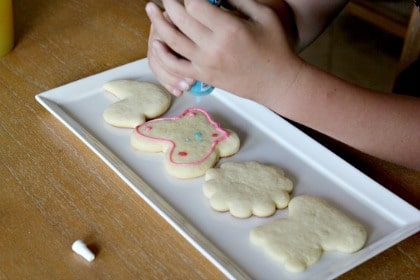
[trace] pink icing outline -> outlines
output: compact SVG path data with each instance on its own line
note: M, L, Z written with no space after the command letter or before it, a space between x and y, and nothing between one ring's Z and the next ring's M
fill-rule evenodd
M230 136L230 133L220 127L220 124L216 123L206 111L200 108L187 108L181 115L174 117L162 118L151 120L137 126L136 125L135 131L139 136L154 141L170 143L172 147L171 147L169 159L170 163L177 165L198 165L204 162L213 153L215 149L218 144L226 139ZM158 121L171 120L177 120L182 118L188 114L194 113L198 111L204 114L209 122L212 124L214 128L222 134L222 136L215 139L212 143L210 151L200 160L195 162L189 163L176 163L173 159L173 153L176 147L176 143L173 142L175 141L164 139L147 136L142 134L139 130L142 126Z

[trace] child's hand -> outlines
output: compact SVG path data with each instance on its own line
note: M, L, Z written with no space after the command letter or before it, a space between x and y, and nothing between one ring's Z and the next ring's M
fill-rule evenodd
M193 79L180 76L176 73L171 71L167 68L165 63L158 59L156 54L158 50L161 52L167 52L166 56L172 56L176 59L181 59L178 55L171 50L160 38L158 34L155 29L154 24L152 23L149 36L148 49L148 59L149 65L151 69L155 74L159 82L170 92L176 96L180 96L184 90L188 90L194 81ZM150 2L147 7L147 10L150 10L154 18L158 18L158 22L166 21L165 25L166 24L169 26L173 25L166 13L167 12L161 12L159 8L155 4ZM176 28L175 26L172 27Z
M184 77L190 77L235 93L242 96L262 101L267 98L258 95L271 92L283 92L296 77L300 61L293 52L289 44L282 25L276 13L267 7L252 0L232 0L228 2L242 14L242 17L211 5L202 0L184 0L185 7L176 0L163 0L170 22L164 18L163 14L153 7L149 6L149 16L152 22L154 36L160 40L153 40L150 44L149 58L152 62L153 70L163 84L176 88Z

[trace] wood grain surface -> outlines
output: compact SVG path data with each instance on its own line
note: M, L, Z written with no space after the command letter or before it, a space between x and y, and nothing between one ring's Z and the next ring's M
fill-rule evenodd
M36 94L99 72L145 57L150 23L144 11L145 0L68 0L15 0L14 7L16 46L12 52L0 59L0 255L0 279L224 279L224 275L195 249L156 213L75 136L34 100ZM308 130L311 135L371 177L414 205L419 206L420 173L367 156ZM419 272L419 234L416 234L342 276L341 279L415 279ZM82 239L96 254L96 260L89 264L71 251L71 244L77 239Z

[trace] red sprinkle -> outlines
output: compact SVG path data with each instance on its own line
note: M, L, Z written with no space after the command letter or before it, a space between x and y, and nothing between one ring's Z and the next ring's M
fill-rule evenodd
M183 157L188 155L188 153L184 151L180 151L178 154L179 156L183 156Z

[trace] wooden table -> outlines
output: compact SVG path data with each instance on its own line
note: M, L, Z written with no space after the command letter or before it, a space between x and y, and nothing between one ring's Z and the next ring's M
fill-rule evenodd
M16 47L13 52L0 59L0 179L0 279L163 279L223 279L223 275L157 214L75 136L35 101L34 96L39 93L99 72L145 57L147 45L149 22L144 12L145 0L60 1L46 0L15 0ZM420 174L367 156L314 134L323 143L367 174L414 205L419 206ZM367 279L414 279L414 275L419 273L419 233L409 238L342 276L342 279ZM95 262L87 263L71 251L71 244L77 239L83 239L97 255Z

